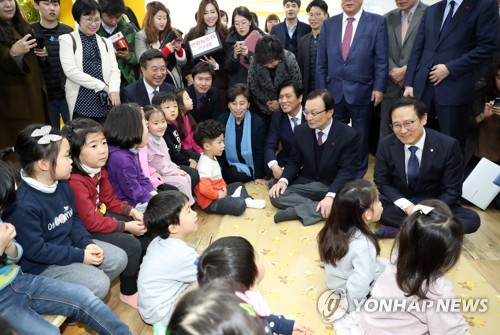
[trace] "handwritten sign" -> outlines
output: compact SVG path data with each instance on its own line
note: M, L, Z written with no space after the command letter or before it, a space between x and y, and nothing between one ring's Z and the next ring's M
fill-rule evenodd
M220 49L222 49L222 44L216 32L211 33L207 34L198 38L189 41L189 45L193 58L198 58L204 55Z

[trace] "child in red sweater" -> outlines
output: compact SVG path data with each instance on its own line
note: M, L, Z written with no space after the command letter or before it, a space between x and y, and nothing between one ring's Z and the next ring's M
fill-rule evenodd
M143 214L125 202L118 199L108 179L108 174L104 167L108 158L108 147L102 126L93 120L84 118L74 120L63 128L62 133L69 140L73 159L73 171L68 182L73 192L78 213L86 228L94 238L110 243L123 249L128 254L128 265L120 276L120 299L133 307L137 308L137 276L141 260L149 243L150 239L144 235L147 230L142 222Z

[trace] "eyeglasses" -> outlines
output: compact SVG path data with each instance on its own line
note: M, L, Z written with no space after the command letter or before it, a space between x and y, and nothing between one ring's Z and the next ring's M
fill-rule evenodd
M312 17L318 18L324 15L323 13L309 13L306 15L310 18L314 18Z
M401 129L403 128L408 129L412 128L415 122L420 119L416 118L418 119L405 121L401 124L395 123L397 124L389 124L389 126L392 130L397 131L403 130Z
M318 112L309 112L305 110L303 112L304 116L307 117L309 116L314 117L321 113L326 112L326 109Z
M93 23L97 25L101 23L102 21L102 19L101 18L97 19L88 18L82 17L82 21L83 20L89 24L92 24Z

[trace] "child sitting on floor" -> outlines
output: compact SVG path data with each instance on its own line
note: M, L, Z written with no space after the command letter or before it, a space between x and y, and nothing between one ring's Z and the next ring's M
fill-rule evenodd
M369 303L371 298L378 301L390 298L395 299L399 302L400 309L388 311L380 310L367 312L361 307L361 324L362 334L374 335L383 334L468 334L468 325L461 313L454 308L450 310L439 310L438 301L449 301L455 299L453 284L445 276L458 262L462 248L464 230L462 224L453 214L448 206L442 200L423 200L417 205L403 223L393 246L392 261L385 269L376 282L371 292L371 296L365 304Z
M248 240L242 237L236 236L219 238L207 248L200 257L198 264L198 275L197 273L198 284L202 287L218 278L224 278L236 281L244 285L246 293L250 296L266 305L265 301L257 290L257 287L265 275L264 264L258 254ZM286 335L297 334L313 334L313 331L307 327L299 324L292 320L288 320L283 317L266 313L267 320L273 334L282 334Z
M11 222L16 227L18 243L24 248L24 254L19 263L25 272L63 280L88 287L96 295L102 299L107 295L111 283L127 266L127 255L122 249L108 243L94 239L87 231L78 215L78 211L75 205L73 192L67 182L72 170L69 141L58 134L60 131L48 125L35 125L26 126L18 135L14 149L21 163L21 177L23 181L17 189L17 202L6 208L2 218Z
M192 194L191 179L189 175L174 163L173 163L169 154L169 149L163 137L168 126L163 111L153 106L146 106L144 114L146 119L148 122L148 142L147 146L148 150L148 165L156 170L161 176L164 182L177 188L188 197L190 205L194 204L194 200Z
M265 200L261 199L252 199L249 195L245 187L242 183L238 182L227 185L223 179L221 169L216 157L221 156L225 148L224 139L224 135L225 127L219 122L209 119L198 124L194 136L195 141L203 148L204 152L200 157L197 168L200 176L200 182L195 188L195 193L198 205L209 214L226 214L238 216L242 215L247 207L261 209L265 207Z
M140 315L144 321L150 324L161 322L167 324L172 314L174 304L179 295L192 283L196 281L196 264L198 257L195 248L186 243L186 239L190 233L197 230L197 213L191 209L188 198L182 193L178 191L164 191L153 197L149 203L144 216L144 222L150 235L156 236L149 245L141 266L138 280L139 298L138 302Z
M240 283L226 279L219 278L193 291L189 292L179 300L178 304L175 309L168 327L168 334L175 335L185 334L200 335L218 335L222 334L241 335L271 335L271 329L265 326L265 322L262 307L247 297L246 288Z
M177 127L181 140L183 148L187 150L193 156L199 159L199 155L203 154L203 149L195 143L194 138L194 130L196 126L196 122L191 114L191 110L193 109L193 101L185 88L177 88L173 91L177 98L177 102L179 111L177 118L173 122Z
M380 249L377 239L367 225L379 220L383 210L376 187L368 181L359 179L347 183L341 187L336 195L331 213L318 236L318 243L320 260L324 262L327 287L331 290L343 290L346 294L347 301L342 301L340 307L346 314L334 321L334 327L336 334L359 334L359 316L355 310L353 300L362 301L369 295L372 285L385 268L387 261L378 257Z
M12 324L10 327L0 320L0 333L7 334L29 335L34 333L48 335L60 334L60 330L43 318L39 314L62 315L82 320L100 334L107 334L126 335L131 334L127 326L113 313L109 307L85 287L60 280L47 277L23 273L16 263L22 258L23 248L15 241L16 231L13 225L0 219L0 316ZM6 163L0 161L0 215L2 209L15 203L16 195L14 178ZM16 332L8 331L14 327Z

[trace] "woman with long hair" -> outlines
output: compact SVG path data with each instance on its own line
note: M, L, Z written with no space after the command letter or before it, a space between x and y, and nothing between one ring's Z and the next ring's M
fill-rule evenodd
M197 22L195 27L191 28L185 37L186 46L192 40L203 36L210 33L216 32L221 44L221 48L197 58L193 58L190 48L187 49L188 64L183 69L183 74L190 86L193 82L191 71L195 64L201 61L210 64L216 72L212 85L221 90L221 97L224 98L228 85L228 79L224 67L224 63L226 55L223 46L223 44L228 34L227 30L223 25L220 19L220 10L216 0L201 0L198 9L196 18Z
M248 45L245 45L245 40L253 30L257 30L262 37L264 34L258 27L253 20L251 12L247 7L239 6L233 11L230 31L225 43L226 57L224 69L226 70L229 78L229 87L230 87L237 83L247 84L248 70L250 60L253 55L253 51L249 49Z
M186 53L183 47L182 32L172 27L170 12L164 4L158 1L152 1L146 7L146 13L143 23L143 29L136 34L135 41L135 50L138 60L145 51L153 49L159 49L167 58L167 67L169 71L166 80L176 87L184 87L181 73L181 69L187 62Z
M49 113L46 87L41 68L41 64L45 59L47 52L45 48L37 48L37 42L31 28L22 16L19 6L15 0L1 0L0 5L0 99L2 104L0 118L2 129L0 133L0 147L12 146L18 133L26 126L33 123L49 123Z

